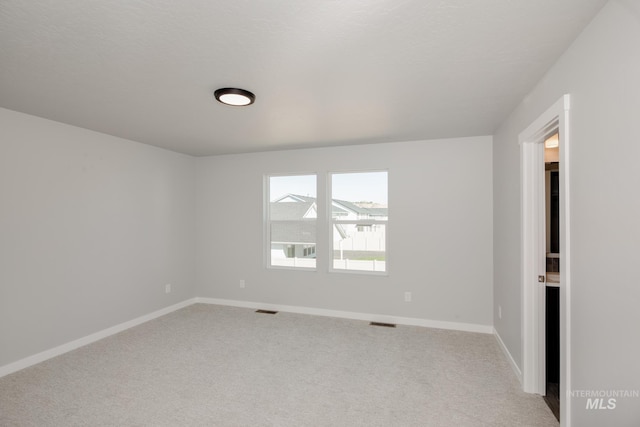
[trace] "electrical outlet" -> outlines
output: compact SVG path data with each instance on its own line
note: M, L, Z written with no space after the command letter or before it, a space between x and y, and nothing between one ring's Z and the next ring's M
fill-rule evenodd
M498 307L498 315L499 319L502 319L502 310L500 304Z
M245 281L244 279L240 279L239 284L240 288L245 288Z
M167 293L167 294L171 292L171 284L166 284L165 287L165 293Z
M410 292L405 292L404 294L404 298L405 302L411 302L412 300L412 293Z

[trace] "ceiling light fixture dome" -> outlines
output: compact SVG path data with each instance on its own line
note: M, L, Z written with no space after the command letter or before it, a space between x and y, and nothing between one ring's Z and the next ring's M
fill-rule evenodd
M255 95L247 90L236 88L220 88L222 89L217 89L214 93L215 98L220 102L227 105L236 106L245 106L253 104L255 100Z
M555 134L546 139L544 143L546 149L547 148L555 148L559 147L559 135L560 134L556 133Z

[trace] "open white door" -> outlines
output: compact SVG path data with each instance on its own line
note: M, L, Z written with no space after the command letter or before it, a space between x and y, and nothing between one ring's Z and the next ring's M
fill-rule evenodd
M545 285L546 267L545 263L546 233L545 224L544 151L543 140L548 131L556 131L558 121L552 121L539 130L540 134L521 145L522 189L522 273L523 295L523 382L524 392L546 395L545 366Z
M545 282L546 273L544 159L543 140L552 132L559 132L560 231L560 258L562 265L560 276L560 389L561 425L570 426L570 407L566 403L566 390L570 390L570 298L569 195L568 177L569 173L569 134L568 123L570 103L570 95L565 95L521 133L519 139L521 150L521 255L522 319L523 388L526 392L544 395L546 391L545 342Z

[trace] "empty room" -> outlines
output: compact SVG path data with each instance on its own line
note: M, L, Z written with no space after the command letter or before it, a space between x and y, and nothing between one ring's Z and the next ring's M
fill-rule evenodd
M640 284L636 267L640 254L640 10L638 0L508 0L182 1L155 0L38 2L0 1L0 426L511 426L634 427L640 426Z

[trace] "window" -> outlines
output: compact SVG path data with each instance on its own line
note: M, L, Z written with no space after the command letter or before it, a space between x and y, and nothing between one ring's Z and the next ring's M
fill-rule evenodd
M320 205L327 214L322 227L322 234L318 235L318 216L317 175L297 175L269 176L265 178L266 194L265 201L266 223L265 231L267 246L267 266L312 270L316 268L317 242L321 241L321 247L328 248L319 255L331 271L349 271L383 273L387 272L387 225L388 219L387 186L387 171L370 172L334 173L326 175L328 191L326 197L321 195Z
M268 256L268 266L316 269L317 208L316 189L316 175L291 175L289 176L269 176L267 182L268 194L267 225L266 229L270 250Z
M382 272L387 272L387 258L386 254L387 242L388 198L387 171L378 172L336 173L330 175L331 197L332 261L331 269L335 271L344 270Z

